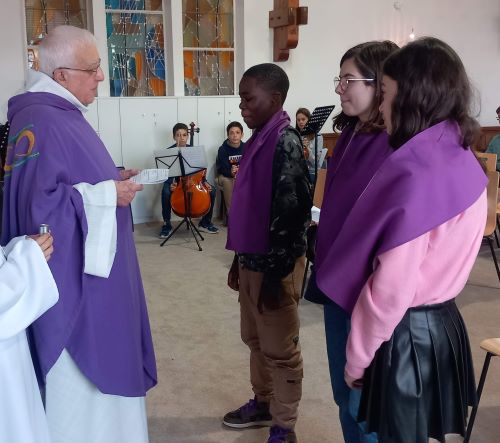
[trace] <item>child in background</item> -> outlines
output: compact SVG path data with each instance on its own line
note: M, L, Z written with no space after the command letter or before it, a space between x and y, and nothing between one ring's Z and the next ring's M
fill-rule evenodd
M227 133L227 138L221 146L219 147L216 162L216 169L217 173L216 182L221 188L223 192L225 205L229 214L235 177L239 168L239 161L232 161L231 157L242 156L245 143L241 141L243 136L243 127L238 121L234 121L229 123L226 129Z
M163 225L158 238L167 238L172 231L171 218L171 196L177 185L177 179L172 177L165 181L163 185L161 197ZM204 185L210 193L211 205L208 213L203 216L200 221L198 227L199 230L207 233L214 234L218 233L218 228L213 225L212 220L213 208L215 200L215 190L205 179ZM175 143L167 148L167 150L171 150L173 154L175 154L174 150L179 147L184 147L188 146L188 126L183 123L176 123L172 130L173 136Z

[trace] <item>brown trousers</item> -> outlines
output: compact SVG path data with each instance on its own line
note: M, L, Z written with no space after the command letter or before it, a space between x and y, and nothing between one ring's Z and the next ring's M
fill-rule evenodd
M216 182L218 186L222 189L227 212L229 212L234 184L234 178L229 178L222 175L216 176Z
M302 394L303 367L299 339L299 328L298 303L306 259L302 257L297 260L293 272L282 280L285 295L283 297L279 308L275 310L269 310L262 306L262 314L258 308L258 301L263 274L239 267L239 296L241 316L241 336L243 341L250 349L250 379L253 389L258 401L265 401L270 403L270 411L273 418L273 424L286 428L293 429L297 419L299 402Z

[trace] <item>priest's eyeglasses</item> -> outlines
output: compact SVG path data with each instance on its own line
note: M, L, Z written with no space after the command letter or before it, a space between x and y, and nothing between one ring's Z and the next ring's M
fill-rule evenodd
M101 67L100 64L101 64L101 60L99 60L99 62L91 68L85 69L79 68L63 67L59 67L54 70L54 72L59 69L63 69L72 70L76 71L85 72L89 74L97 74L97 73Z
M348 87L350 82L364 81L365 82L372 82L376 80L373 78L362 78L344 77L340 77L336 76L338 77L334 77L334 83L335 89L339 88L340 86L340 90L345 91L346 91Z

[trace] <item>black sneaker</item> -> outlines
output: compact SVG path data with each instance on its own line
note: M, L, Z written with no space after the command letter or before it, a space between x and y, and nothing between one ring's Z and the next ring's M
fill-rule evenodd
M296 435L294 431L290 429L283 428L276 425L271 427L269 437L267 443L297 443Z
M232 428L246 428L256 426L271 426L272 422L272 418L269 411L269 404L265 402L257 402L256 398L248 400L249 402L237 409L226 414L223 419L223 424Z
M200 223L198 226L198 229L202 232L203 232L211 234L215 234L219 232L219 229L212 224L213 223L205 224Z
M164 224L159 235L159 238L163 239L167 238L170 234L172 230L172 229L171 225L168 225Z

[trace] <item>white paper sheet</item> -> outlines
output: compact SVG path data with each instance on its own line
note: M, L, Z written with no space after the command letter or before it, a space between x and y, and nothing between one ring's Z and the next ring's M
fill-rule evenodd
M315 206L314 205L311 209L311 218L313 222L318 223L319 223L321 209Z
M134 176L129 179L138 184L156 184L165 182L169 176L169 169L165 168L159 169L145 169L141 170L139 174Z

